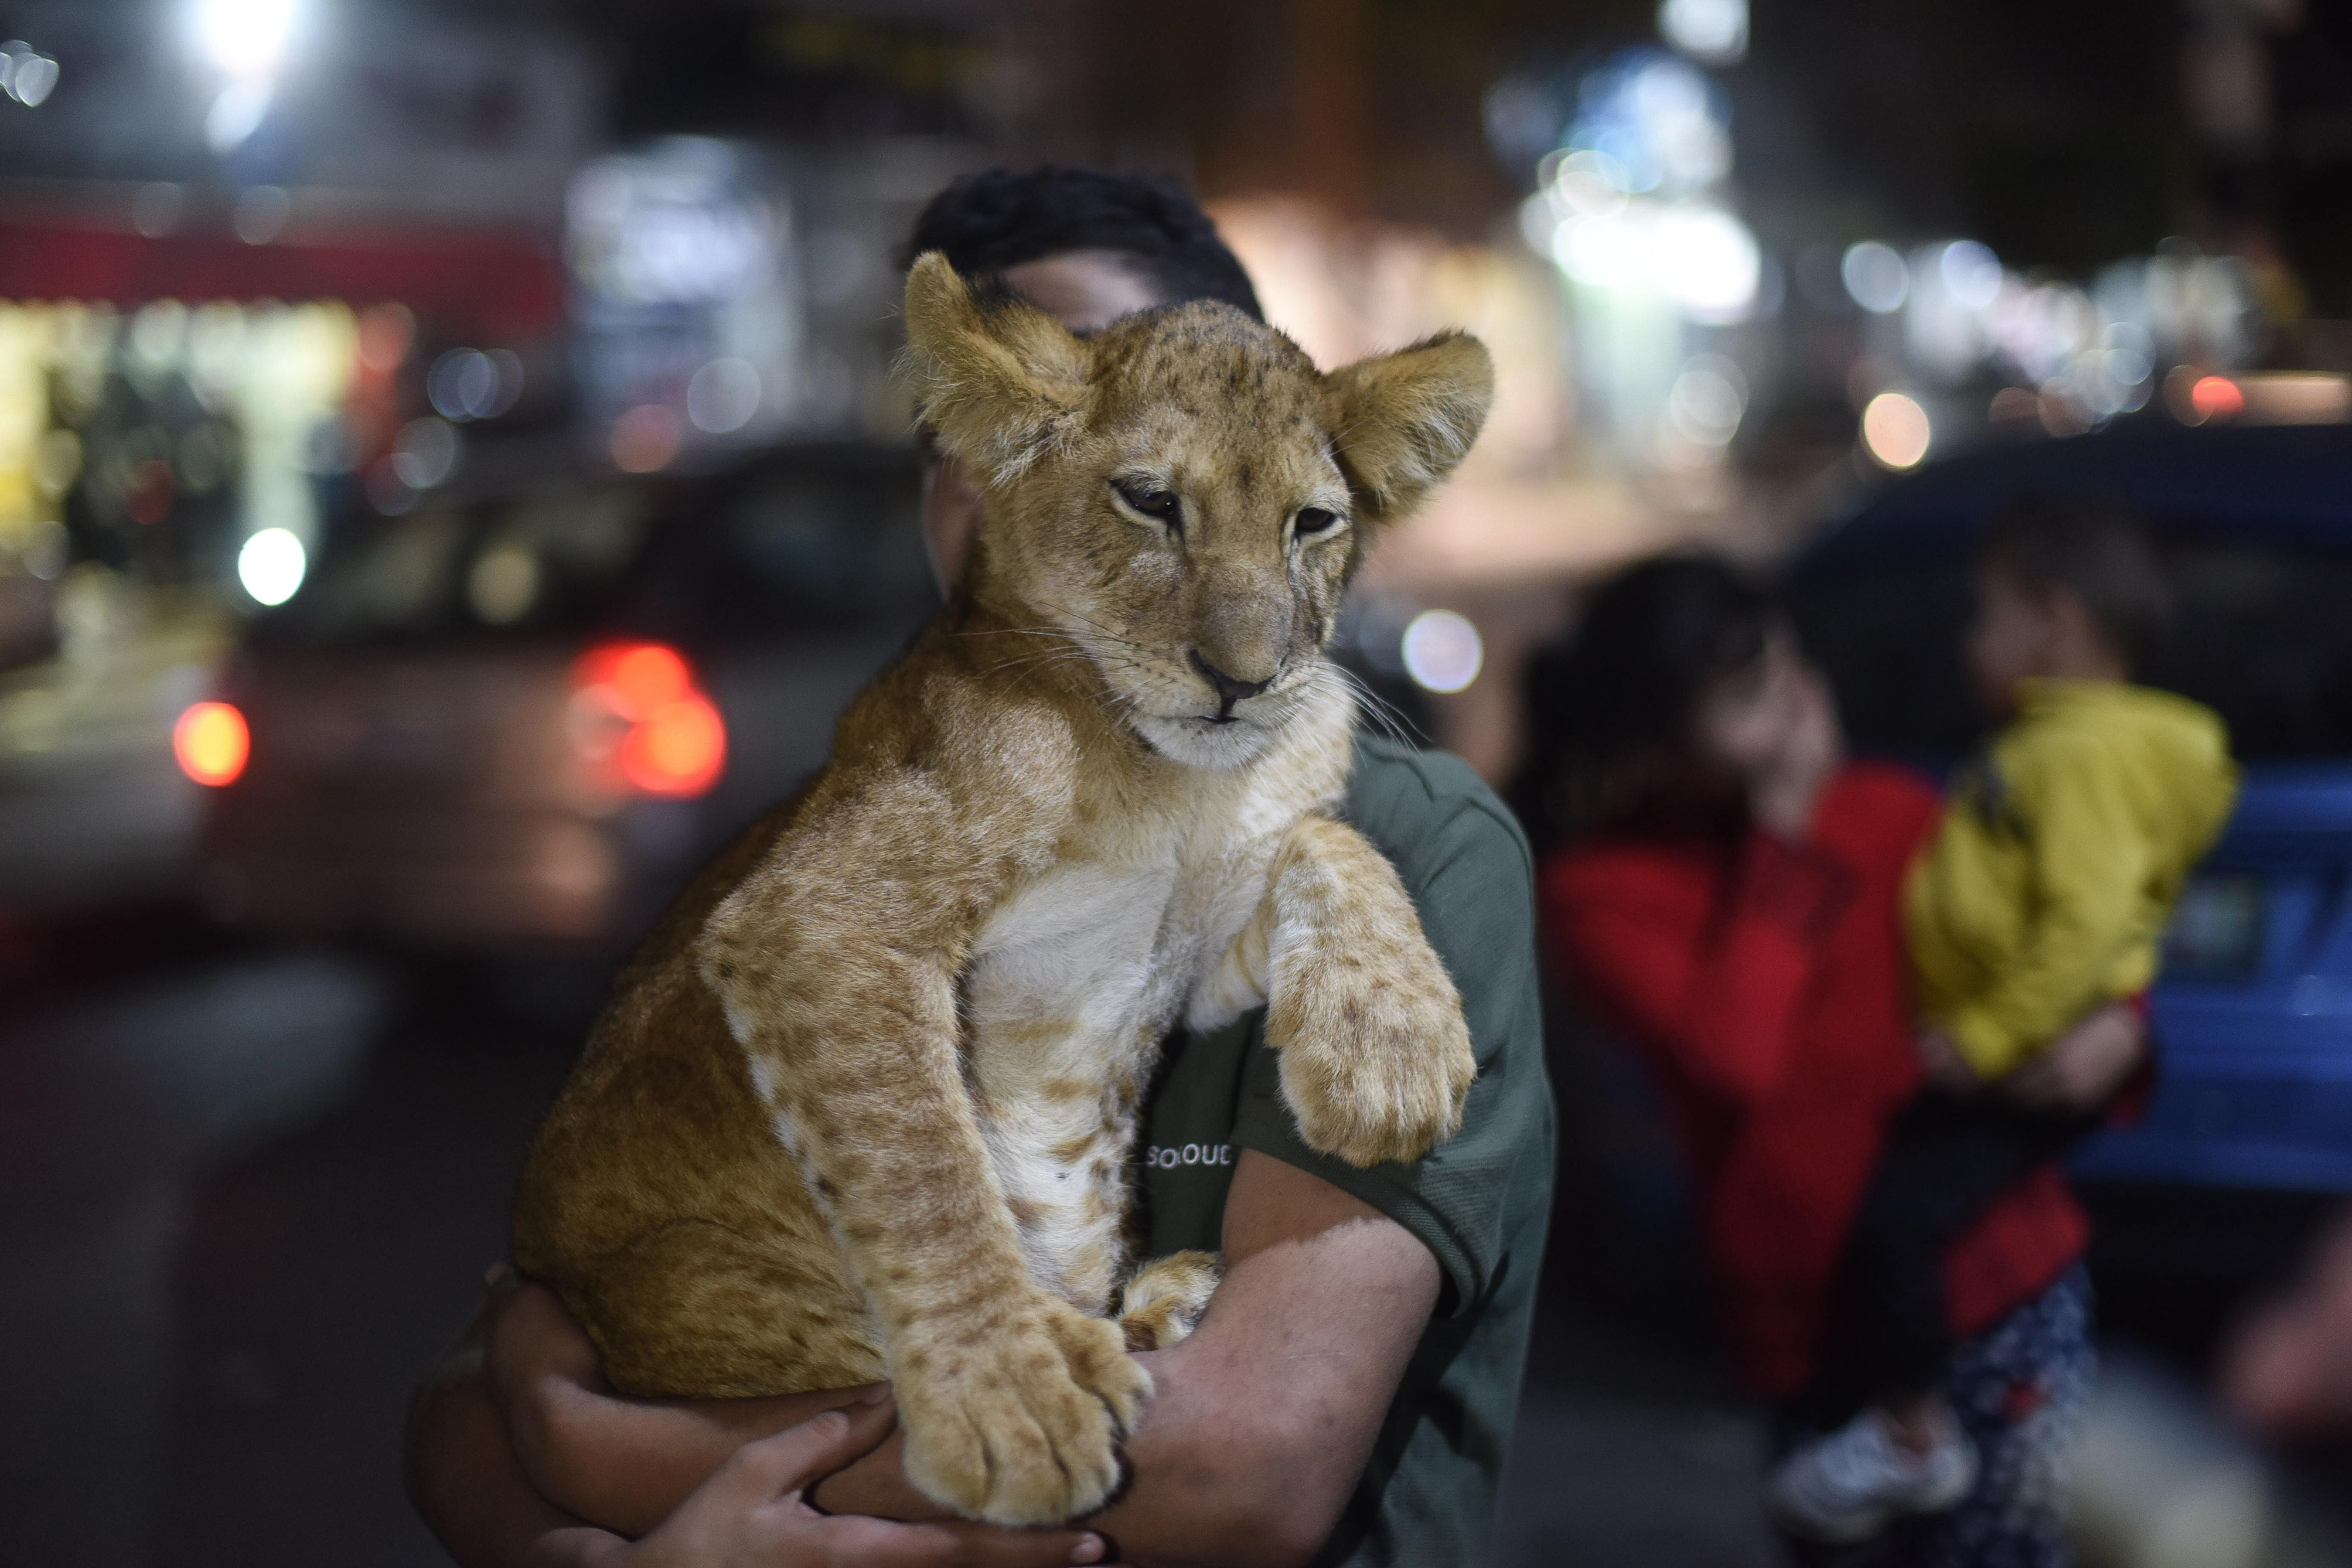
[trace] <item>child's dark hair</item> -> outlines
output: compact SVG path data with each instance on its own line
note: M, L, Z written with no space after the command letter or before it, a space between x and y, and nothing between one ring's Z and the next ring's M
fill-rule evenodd
M2170 595L2154 549L2137 515L2123 502L2099 498L2026 497L2009 503L1991 518L1979 550L1979 561L2005 571L2031 593L2066 591L2079 599L2094 623L2136 668L2144 663L2169 616Z
M1653 815L1657 795L1690 774L1687 754L1695 714L1710 684L1756 661L1782 611L1767 588L1718 556L1678 553L1639 563L1605 584L1591 598L1574 632L1537 654L1523 681L1526 758L1511 788L1512 801L1538 855L1585 831Z
M1264 312L1247 274L1192 196L1176 180L1048 166L1026 173L993 170L961 177L934 197L920 215L900 256L902 268L925 252L942 251L959 274L976 282L992 282L1008 268L1051 255L1087 249L1109 250L1129 258L1170 303L1199 299L1223 300L1262 321Z

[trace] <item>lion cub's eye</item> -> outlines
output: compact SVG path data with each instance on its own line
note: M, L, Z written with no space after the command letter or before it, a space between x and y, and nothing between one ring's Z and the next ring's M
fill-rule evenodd
M1123 502L1133 510L1167 523L1171 527L1181 527L1181 505L1176 494L1169 490L1114 480L1112 486Z
M1299 510L1295 519L1295 531L1301 537L1323 532L1333 527L1339 521L1337 514L1328 510L1317 508L1306 508Z

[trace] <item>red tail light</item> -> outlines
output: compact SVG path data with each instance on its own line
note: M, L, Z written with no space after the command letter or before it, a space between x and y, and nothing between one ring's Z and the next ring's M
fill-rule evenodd
M646 795L688 799L708 792L723 772L726 752L725 726L715 706L698 687L690 665L677 650L660 643L629 642L592 648L576 661L572 674L575 710L585 721L574 727L585 761L604 786L623 785Z
M2205 375L2194 382L2190 388L2189 401L2198 423L2218 418L2224 419L2232 418L2243 412L2246 402L2245 392L2237 382L2221 375Z
M226 786L242 774L249 756L250 740L247 721L235 706L220 701L204 701L185 709L174 724L173 738L173 754L184 773L198 784Z

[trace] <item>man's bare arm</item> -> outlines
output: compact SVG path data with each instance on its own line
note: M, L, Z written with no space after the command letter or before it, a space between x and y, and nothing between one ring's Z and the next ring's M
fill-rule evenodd
M1179 1347L1147 1356L1159 1391L1129 1450L1136 1479L1126 1496L1088 1522L1109 1536L1122 1560L1140 1565L1299 1563L1318 1552L1354 1489L1405 1368L1436 1303L1442 1276L1434 1257L1402 1226L1327 1182L1266 1155L1242 1152L1223 1216L1228 1270L1197 1332ZM935 1510L903 1480L895 1439L818 1489L824 1508L893 1517L928 1517Z
M467 1564L586 1563L593 1560L592 1531L579 1529L581 1521L546 1501L525 1479L481 1370L490 1310L484 1309L419 1387L409 1410L404 1458L405 1480L411 1501L455 1559Z
M638 1401L616 1396L606 1384L593 1347L549 1289L523 1285L509 1275L492 1289L485 1387L502 1415L515 1460L535 1489L562 1507L612 1531L635 1536L648 1532L744 1444L866 1396L868 1387L730 1400Z
M1310 1559L1344 1509L1436 1298L1442 1276L1433 1256L1402 1226L1331 1184L1269 1156L1242 1152L1223 1216L1227 1273L1198 1331L1181 1346L1146 1355L1159 1393L1128 1447L1136 1480L1120 1500L1089 1523L1111 1537L1121 1560L1139 1564L1280 1564ZM518 1450L541 1491L603 1524L634 1532L651 1527L741 1443L815 1410L856 1397L851 1390L764 1400L658 1403L618 1399L603 1391L592 1349L547 1291L525 1291L500 1320L493 1361ZM837 1512L936 1520L941 1512L904 1481L897 1436L812 1493L819 1505Z

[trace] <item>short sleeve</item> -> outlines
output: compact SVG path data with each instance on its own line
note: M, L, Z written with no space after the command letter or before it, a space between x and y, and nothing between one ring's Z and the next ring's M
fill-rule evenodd
M1280 1095L1277 1055L1263 1040L1261 1013L1252 1022L1231 1141L1316 1174L1397 1220L1428 1247L1445 1272L1444 1313L1460 1313L1487 1296L1507 1244L1524 1216L1514 1212L1514 1194L1549 1191L1553 1160L1553 1108L1543 1060L1530 857L1516 821L1465 763L1444 754L1391 752L1364 742L1367 755L1351 783L1347 816L1395 866L1432 944L1461 994L1478 1068L1457 1135L1418 1162L1360 1169L1306 1147Z

